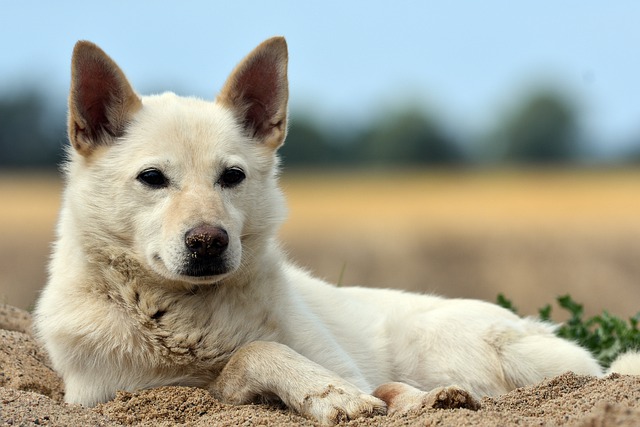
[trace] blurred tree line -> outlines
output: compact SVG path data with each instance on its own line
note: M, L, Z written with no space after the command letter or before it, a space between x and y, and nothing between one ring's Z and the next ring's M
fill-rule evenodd
M0 169L15 168L55 168L61 160L63 147L66 141L66 127L65 112L55 108L48 103L43 93L35 89L30 89L23 92L17 92L4 96L0 95Z
M462 138L448 129L434 115L414 106L388 111L358 129L347 129L322 125L310 117L293 114L286 143L281 152L285 165L288 169L307 167L340 167L403 166L417 167L428 165L460 167L478 165L511 164L546 165L578 163L588 155L588 145L581 128L578 110L569 100L557 91L540 88L527 94L485 134ZM60 163L66 139L65 130L66 125L65 112L50 105L42 93L34 89L0 97L0 168L54 168ZM636 158L640 160L640 149Z

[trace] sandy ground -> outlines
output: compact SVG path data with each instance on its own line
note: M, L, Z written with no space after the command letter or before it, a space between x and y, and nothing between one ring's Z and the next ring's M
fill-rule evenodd
M47 357L30 334L30 316L27 312L5 305L0 305L0 425L80 425L113 426L124 425L155 426L191 425L206 426L286 426L315 425L308 420L292 413L285 408L263 405L229 406L215 400L205 390L183 387L165 387L135 392L119 392L115 399L94 408L88 408L63 403L63 383L48 365ZM424 408L414 413L352 420L340 425L359 426L407 426L411 425L472 426L516 425L523 426L637 426L640 419L640 377L612 375L601 379L567 373L533 386L517 389L498 398L483 398L481 410L471 411L466 409L444 410Z

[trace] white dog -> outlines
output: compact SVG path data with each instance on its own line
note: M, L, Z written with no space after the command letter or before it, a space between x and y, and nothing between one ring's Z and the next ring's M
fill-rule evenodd
M297 412L327 425L362 416L409 410L426 404L437 407L477 407L477 397L499 394L570 370L579 374L602 375L601 369L587 351L554 335L552 327L485 302L404 293L400 291L331 286L287 262L276 240L276 232L285 215L284 198L277 185L278 163L276 152L284 141L287 128L287 48L284 38L271 38L260 45L235 68L214 103L170 94L138 97L119 68L97 45L79 41L73 53L68 129L71 147L66 165L66 185L49 279L36 309L36 329L66 387L66 401L91 405L113 398L117 390L133 390L168 385L205 387L222 401L239 404L275 397ZM627 371L640 366L636 359L627 363Z

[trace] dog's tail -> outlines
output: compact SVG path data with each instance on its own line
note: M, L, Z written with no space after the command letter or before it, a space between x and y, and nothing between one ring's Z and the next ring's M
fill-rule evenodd
M640 375L640 351L629 351L618 356L611 365L607 373L616 373L626 375Z

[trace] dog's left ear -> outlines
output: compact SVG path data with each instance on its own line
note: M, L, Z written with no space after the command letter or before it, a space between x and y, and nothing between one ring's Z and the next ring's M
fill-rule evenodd
M284 142L287 129L287 115L288 93L287 65L288 61L287 45L284 37L274 37L263 42L250 53L235 69L229 77L216 100L231 109L242 124L249 136L275 150Z

